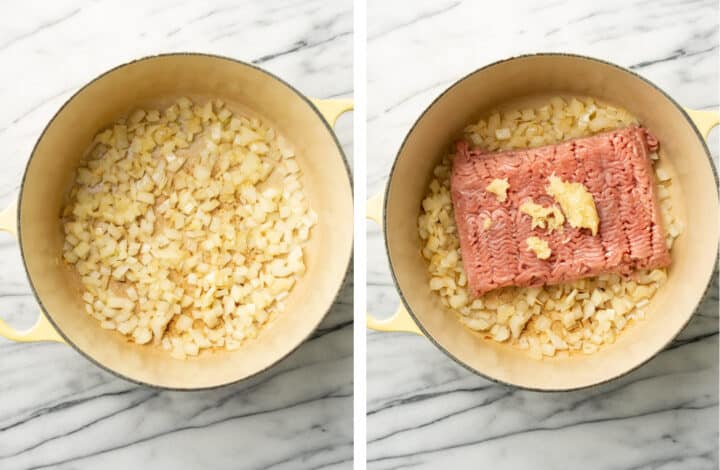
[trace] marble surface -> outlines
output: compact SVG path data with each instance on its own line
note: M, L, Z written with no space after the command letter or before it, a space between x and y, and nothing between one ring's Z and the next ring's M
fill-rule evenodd
M275 368L245 383L210 391L190 393L165 392L133 385L100 370L67 346L56 344L15 344L0 339L0 469L200 469L344 469L352 466L352 314L352 281L348 280L335 306L313 338ZM238 1L103 1L65 0L49 2L0 2L0 142L0 207L8 203L18 190L22 171L34 143L47 121L75 90L103 71L132 59L161 52L188 51L215 53L252 61L286 79L306 94L319 97L343 97L352 95L352 1ZM39 312L23 273L17 243L4 233L0 238L0 313L14 326L30 326ZM337 133L349 157L352 149L352 115L346 115L338 122Z
M477 377L454 363L425 339L407 334L368 333L368 469L422 468L437 469L493 468L497 470L552 469L716 469L718 465L718 287L716 275L711 292L679 339L650 363L622 379L590 390L559 394L541 394L510 389ZM718 108L718 6L716 1L630 1L578 2L550 0L488 2L424 0L404 3L368 0L368 195L382 190L395 154L411 124L435 97L458 78L483 65L508 56L537 51L567 51L600 57L630 67L659 85L687 107ZM379 229L368 226L368 310L382 316L391 314L399 301L390 277ZM713 131L711 148L717 164L718 130Z

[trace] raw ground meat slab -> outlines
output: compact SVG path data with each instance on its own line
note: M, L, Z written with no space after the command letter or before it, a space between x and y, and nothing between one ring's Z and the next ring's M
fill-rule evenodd
M606 273L628 274L637 269L651 269L670 265L670 255L666 245L656 193L653 170L649 153L657 149L659 143L646 129L633 126L627 128L538 148L488 153L478 149L470 149L467 141L458 142L451 177L451 192L462 257L470 289L476 297L496 288L508 286L534 286L566 282ZM545 192L549 177L554 174L564 181L582 183L593 196L600 221L597 235L593 236L590 230L571 227L566 221L561 230L550 233L545 229L531 227L531 217L519 211L520 204L531 198L535 203L548 207L556 201ZM525 240L532 235L547 241L553 254L543 261L527 248ZM487 185L495 178L508 180L507 200L500 202L496 195L486 190ZM485 218L491 219L491 226L485 230Z

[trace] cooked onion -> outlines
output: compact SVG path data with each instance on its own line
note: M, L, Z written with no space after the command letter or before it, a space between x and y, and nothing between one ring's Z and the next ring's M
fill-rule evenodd
M163 111L139 109L95 136L94 146L80 165L63 216L65 236L64 259L78 271L87 312L98 320L102 328L116 330L138 344L155 343L181 359L209 348L237 349L245 339L255 337L271 317L284 311L283 301L305 269L302 248L317 220L303 193L299 167L292 152L274 130L255 118L237 117L220 101L195 104L183 97Z

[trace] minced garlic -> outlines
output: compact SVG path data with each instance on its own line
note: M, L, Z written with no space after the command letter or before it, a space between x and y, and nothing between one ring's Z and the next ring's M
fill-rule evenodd
M558 177L553 175L549 177L549 184L546 188L547 193L555 198L560 205L570 225L576 228L586 228L590 229L593 235L597 234L599 219L594 201L592 195L583 184L575 182L564 182Z
M557 206L545 207L535 203L530 199L522 204L519 208L520 211L529 215L532 219L532 228L539 227L543 229L547 228L551 232L556 229L561 228L565 221L565 217L561 211Z
M507 189L509 188L509 184L507 178L499 179L496 178L491 181L486 188L487 191L492 193L496 195L499 202L505 202L507 199Z
M534 236L526 238L526 243L528 247L528 251L533 251L538 258L543 260L549 258L551 254L551 250L546 240L544 240Z

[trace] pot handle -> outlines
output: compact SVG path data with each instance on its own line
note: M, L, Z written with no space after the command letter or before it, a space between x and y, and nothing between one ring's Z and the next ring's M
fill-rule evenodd
M378 319L374 316L368 313L366 317L366 323L368 328L376 331L393 332L402 332L413 333L422 336L423 334L401 302L397 309L393 315L386 319ZM374 221L382 227L383 193L379 193L371 198L366 202L366 218Z
M706 140L712 128L720 124L720 111L716 110L696 110L685 108L686 112L698 130Z
M354 102L352 98L340 98L336 99L309 99L318 110L329 124L334 127L335 124L340 115L354 108Z
M27 330L23 331L15 330L0 318L0 336L12 341L21 342L53 341L64 343L64 341L47 319L41 311L34 326ZM17 209L17 198L3 210L0 212L0 231L4 231L9 233L17 239L17 227L16 223Z

